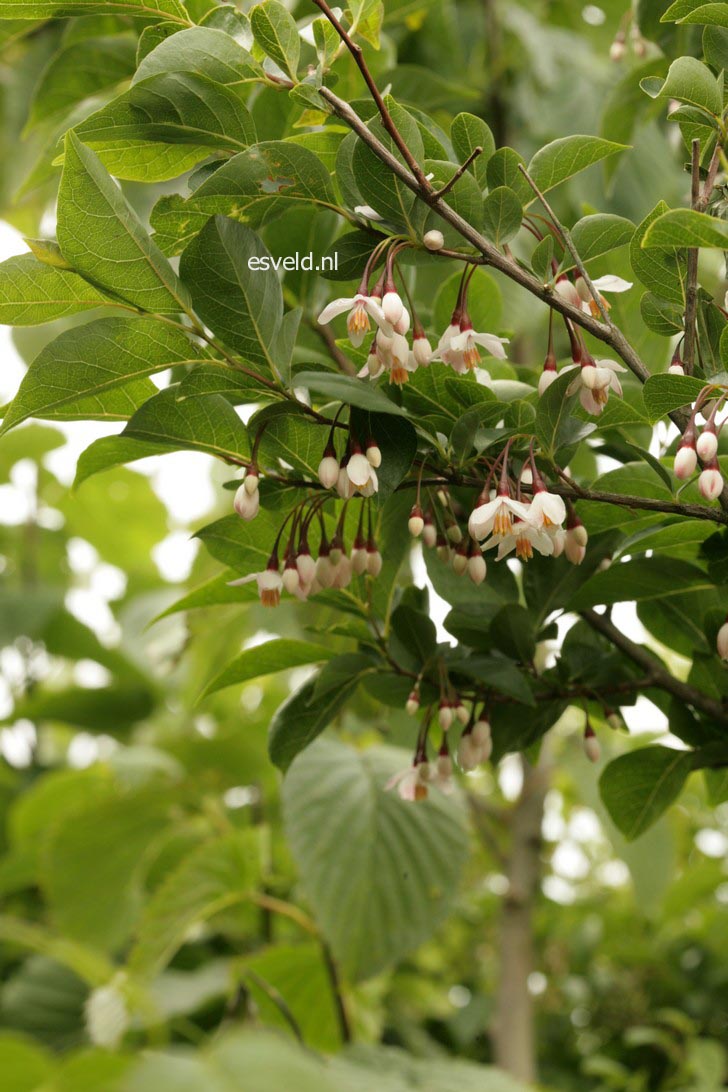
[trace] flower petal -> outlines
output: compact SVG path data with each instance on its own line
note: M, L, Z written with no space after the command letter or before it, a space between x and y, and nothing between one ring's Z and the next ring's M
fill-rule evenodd
M473 331L471 334L473 341L487 350L489 354L498 359L506 359L506 354L503 345L508 343L509 339L501 338L489 333L481 333Z
M319 324L326 324L339 315L351 309L355 302L355 298L339 298L330 302L319 315L317 320Z
M621 293L627 291L633 287L633 284L616 275L606 275L596 279L592 282L595 288L601 292L606 292Z

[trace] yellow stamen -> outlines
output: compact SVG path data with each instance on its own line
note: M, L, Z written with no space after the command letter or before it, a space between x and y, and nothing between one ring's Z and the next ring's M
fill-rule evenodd
M407 369L399 365L395 364L392 368L390 374L390 382L400 386L408 382L409 376Z
M497 511L494 519L493 530L494 535L499 536L504 536L510 533L513 522L513 515L506 506L502 504Z
M601 314L600 308L596 301L592 299L589 303L590 310L594 318L599 318ZM609 311L612 307L604 297L600 295L599 300L604 310Z
M350 334L366 334L370 329L370 322L368 314L365 309L361 304L357 304L350 313L347 322L347 329Z
M474 369L480 362L480 355L479 351L475 345L469 342L464 352L463 356L466 367L470 370Z
M516 556L523 561L528 561L532 559L533 555L533 548L531 542L528 538L520 536L516 542Z
M264 588L260 590L260 598L261 602L264 607L277 607L280 603L280 589L268 589Z
M421 801L427 799L428 795L428 789L426 785L420 784L415 785L414 795L415 801Z

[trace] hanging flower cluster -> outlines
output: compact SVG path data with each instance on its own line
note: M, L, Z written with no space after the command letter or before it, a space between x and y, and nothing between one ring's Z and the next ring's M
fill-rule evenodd
M723 492L724 481L718 460L718 448L719 436L725 422L718 423L717 416L728 395L724 389L707 384L697 397L674 458L673 467L676 478L687 481L697 471L699 459L702 467L698 478L698 487L702 496L709 501L717 500ZM706 424L698 430L697 415L702 414Z
M433 761L428 760L428 740L435 714L434 706L428 707L418 738L412 764L397 772L386 785L387 790L396 788L400 797L408 801L419 801L427 798L431 787L446 793L453 791L453 764L450 740L457 723L463 728L454 751L459 768L465 772L471 772L490 759L493 747L490 722L485 708L476 716L475 707L469 708L452 689L445 674L441 671L441 686L442 696L437 707L437 721L440 731L440 744ZM406 703L407 712L413 715L420 709L419 678Z
M306 497L289 512L278 532L265 569L229 582L231 587L256 582L261 603L267 607L279 606L283 590L301 600L326 589L341 589L347 587L355 576L377 577L382 569L382 558L374 536L371 506L366 500L361 504L356 534L348 551L344 539L344 527L348 501L343 506L332 537L328 537L322 509L327 497ZM314 519L319 524L320 540L315 559L309 544L310 529ZM284 533L288 527L288 537L285 549L281 550Z
M339 315L348 313L347 326L349 340L354 347L360 347L366 335L374 331L366 363L358 375L374 379L388 373L390 382L400 386L407 382L411 373L433 361L443 361L460 374L476 368L480 362L479 346L498 359L505 358L504 346L507 340L488 333L475 330L467 309L468 290L476 265L465 270L452 316L434 351L409 297L407 306L399 293L394 279L397 255L410 244L385 239L375 247L367 263L356 296L337 299L328 304L318 317L319 324L326 324ZM429 231L423 239L425 247L432 251L441 250L444 241L440 231ZM370 289L375 267L386 250L383 274ZM406 337L412 328L412 345Z

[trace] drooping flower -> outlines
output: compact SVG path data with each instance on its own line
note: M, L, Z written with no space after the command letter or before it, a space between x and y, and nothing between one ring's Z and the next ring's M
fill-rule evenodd
M550 532L561 526L566 517L566 508L563 498L557 494L548 492L542 480L539 475L534 481L534 489L532 499L528 509L528 519L538 528L542 528Z
M528 517L528 507L522 502L511 498L507 485L500 486L495 497L477 506L471 513L468 524L468 529L472 537L481 542L491 534L496 538L508 535L513 527L514 518L525 521Z
M622 387L616 373L627 371L625 367L614 361L605 359L595 360L586 355L582 360L577 374L567 389L567 397L578 392L581 404L586 411L593 415L600 415L608 400L609 390L613 389L618 396L622 396Z
M374 320L378 327L387 327L387 321L378 300L360 290L353 298L342 297L332 301L325 307L318 317L319 324L324 325L348 310L347 327L350 341L354 347L359 347L362 343L366 334L371 330L370 318Z
M250 574L241 578L228 582L228 586L240 586L256 580L261 604L266 607L274 607L279 605L283 583L277 556L273 554L269 560L267 567L261 572Z
M587 724L584 732L583 743L584 751L588 759L593 763L597 763L601 756L601 747L591 724Z
M483 544L482 549L486 551L494 547L498 547L497 560L501 560L514 550L517 558L522 561L528 561L532 559L534 550L544 556L552 556L554 550L553 539L551 534L525 519L515 519L511 529L505 536L493 536Z
M689 426L686 430L676 452L673 464L673 469L676 477L681 480L685 480L693 475L697 467L697 453L694 426Z
M597 291L602 307L606 310L610 310L610 304L604 298L603 293L624 293L633 287L632 283L614 275L606 275L591 281ZM592 314L594 318L599 318L601 314L599 306L593 297L591 291L582 277L578 275L574 286L581 302L582 310Z
M257 489L252 493L247 490L245 481L243 481L236 491L233 502L233 506L238 516L246 522L254 519L259 510L259 493Z
M340 469L339 464L333 444L329 442L324 451L318 470L319 481L324 488L329 489L333 488L336 484L338 479Z
M398 771L386 784L384 789L388 791L396 787L401 799L407 801L420 801L426 799L428 795L428 784L431 779L431 772L428 761L416 755L412 765Z
M575 513L569 513L564 544L564 552L569 562L576 565L581 564L586 554L586 548L588 540L588 533L582 522Z
M503 345L508 344L508 340L489 333L475 331L468 315L464 313L461 319L459 332L452 337L450 343L450 350L456 353L462 353L463 362L467 370L473 370L480 362L480 354L477 346L483 347L488 354L498 359L505 359L506 354Z

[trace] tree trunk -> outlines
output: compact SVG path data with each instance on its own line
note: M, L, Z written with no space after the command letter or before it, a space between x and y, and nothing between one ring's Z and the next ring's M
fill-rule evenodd
M541 869L540 856L542 819L548 776L544 765L532 766L523 758L522 762L523 778L522 790L510 816L511 842L506 869L509 886L503 905L498 949L499 961L499 980L496 997L496 1013L491 1033L496 1063L515 1077L525 1082L535 1082L537 1078L536 1046L532 998L529 992L528 980L533 968L533 946L532 923L534 904L540 888Z

